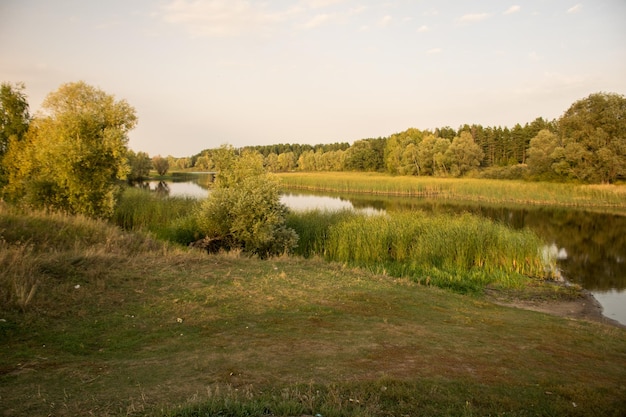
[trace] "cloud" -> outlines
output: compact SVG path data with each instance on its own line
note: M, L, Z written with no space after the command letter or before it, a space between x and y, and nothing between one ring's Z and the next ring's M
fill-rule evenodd
M350 9L349 8L348 15L352 16L353 15L357 15L362 13L368 9L368 7L366 6L361 5Z
M378 25L382 27L388 26L391 22L392 21L392 17L390 15L386 15L379 21Z
M518 5L514 5L510 7L502 14L507 15L519 12L521 9L522 8Z
M327 7L336 4L344 2L346 0L307 0L306 5L310 8L314 9Z
M458 19L458 22L465 23L470 23L482 21L490 17L492 15L488 13L471 13L463 16Z
M583 6L581 5L583 4L576 4L568 9L567 12L569 14L577 13L581 11Z
M327 23L332 20L334 16L330 14L320 14L315 16L302 26L306 29L312 29L318 27Z
M438 10L434 8L431 8L426 11L422 13L422 16L427 17L433 17L439 15L439 11Z
M424 25L420 26L417 30L418 32L423 33L427 32L431 29L426 25Z
M211 37L220 37L237 36L269 29L273 25L284 20L293 10L289 10L280 12L267 10L264 6L242 0L173 0L161 7L163 19L167 22L183 26L194 37L206 36Z
M440 48L432 48L427 51L427 55L428 54L432 55L441 53L443 50Z

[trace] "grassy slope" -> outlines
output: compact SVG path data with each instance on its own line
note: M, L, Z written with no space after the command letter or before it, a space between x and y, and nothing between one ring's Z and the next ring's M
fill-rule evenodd
M25 313L15 309L0 309L0 409L6 415L152 415L171 414L192 415L196 404L227 398L231 409L257 402L278 415L312 414L335 415L496 415L618 415L626 409L626 330L497 306L479 298L473 298L316 260L285 258L262 261L229 255L208 256L163 246L99 223L56 216L19 217L0 211L0 232L6 241L3 251L14 250L17 240L34 242L32 257L41 286Z

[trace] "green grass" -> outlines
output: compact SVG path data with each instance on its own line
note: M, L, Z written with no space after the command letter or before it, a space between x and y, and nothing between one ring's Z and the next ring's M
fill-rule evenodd
M112 221L125 230L143 231L151 233L158 238L171 241L185 245L202 237L195 233L192 213L201 204L198 199L190 197L178 197L160 196L156 193L137 188L127 187L120 196Z
M331 173L299 173L277 174L281 179L285 188L294 189L361 194L383 195L434 198L459 201L468 201L486 203L580 207L622 212L626 209L626 185L579 185L541 182L509 181L467 178L455 179L449 178L392 176L383 174L369 173L333 172Z
M467 296L315 258L283 257L264 261L230 254L208 255L153 241L140 232L124 232L110 224L85 218L21 212L0 205L1 254L16 251L2 266L24 263L39 287L27 306L0 303L0 407L5 415L106 416L248 416L253 415L394 416L407 415L620 416L626 408L626 331L601 324L571 320L495 305L482 296ZM2 294L8 283L21 277L0 269Z
M457 215L429 215L421 211L399 212L370 216L347 211L306 211L289 214L288 226L294 228L300 237L297 253L303 256L317 255L331 261L341 262L397 277L408 277L420 283L452 289L459 292L483 291L488 284L507 288L519 286L530 277L542 279L552 279L551 273L539 252L543 244L535 234L527 230L515 231L493 221L469 214Z

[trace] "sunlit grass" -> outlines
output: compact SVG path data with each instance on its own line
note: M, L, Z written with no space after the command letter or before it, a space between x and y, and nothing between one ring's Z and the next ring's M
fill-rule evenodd
M285 188L315 191L327 191L347 193L415 197L423 197L475 202L532 205L547 205L571 207L584 207L626 210L626 185L581 185L541 182L509 181L467 178L455 179L451 178L391 176L385 174L342 172L327 173L297 173L279 174Z
M526 277L552 278L540 254L543 243L535 234L527 230L513 230L505 226L474 215L430 215L420 211L392 213L371 216L348 212L310 211L293 213L289 217L289 226L294 228L300 236L298 253L304 256L319 255L330 261L343 262L394 276L409 277L418 282L452 289L463 292L480 290L491 284L507 287L518 286Z
M350 417L418 415L620 415L624 408L626 335L622 329L494 305L480 296L466 296L336 262L285 256L266 260L240 256L235 253L211 255L156 241L141 232L127 232L109 223L76 216L23 212L0 208L1 263L0 277L34 277L40 285L27 305L0 303L0 398L4 415L195 416L248 416L253 415ZM342 212L317 229L321 235L355 219ZM420 229L417 222L407 233ZM16 269L21 262L30 267ZM403 244L410 249L410 238Z
M153 233L156 237L185 245L201 237L194 229L195 225L191 216L193 212L200 203L198 199L190 197L178 197L160 196L156 193L146 190L129 187L123 191L116 207L112 221L119 226L126 230L145 231Z

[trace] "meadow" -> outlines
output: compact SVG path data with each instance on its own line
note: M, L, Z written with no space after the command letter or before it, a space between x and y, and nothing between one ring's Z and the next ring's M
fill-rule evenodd
M125 231L109 223L76 216L22 211L0 204L0 384L0 407L5 415L106 416L367 416L436 415L586 416L590 415L621 416L626 408L626 332L621 328L495 305L481 294L462 295L407 278L398 278L318 257L285 256L262 261L235 252L210 255L152 238L146 231ZM559 300L578 297L577 291L535 280L524 284ZM20 290L19 281L29 285Z
M626 212L626 185L585 185L543 182L509 181L468 178L447 178L404 176L391 176L386 174L354 172L335 172L329 173L308 172L304 173L285 173L277 174L287 189L315 191L338 192L343 193L435 198L443 200L504 204L554 206L605 210L621 213Z

